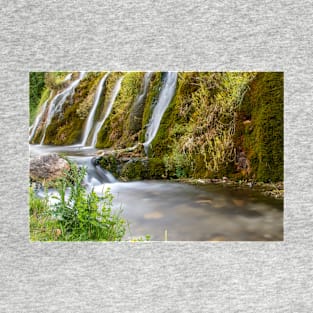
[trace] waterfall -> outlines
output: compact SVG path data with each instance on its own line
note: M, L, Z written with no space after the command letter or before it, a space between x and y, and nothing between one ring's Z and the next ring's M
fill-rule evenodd
M44 114L46 110L47 105L50 99L52 93L51 92L47 100L43 104L39 114L37 116L32 126L32 130L31 133L29 137L29 142L31 142L41 121L42 121Z
M113 105L118 94L120 90L122 81L124 77L124 76L120 78L119 78L116 83L113 89L109 103L107 109L103 118L101 121L96 123L95 129L92 140L92 147L95 147L97 141L97 137L99 132L100 131L103 124L110 114L113 107Z
M63 82L70 80L71 80L72 76L73 73L69 73L64 79Z
M130 135L140 131L141 129L141 121L143 117L144 110L144 106L148 91L151 78L153 72L146 72L144 75L143 82L142 80L140 91L133 104L130 111L130 125L129 123L130 131Z
M104 75L99 84L97 88L96 94L95 96L93 105L88 117L84 131L83 136L82 143L80 143L84 146L86 145L88 137L89 137L93 124L95 115L98 105L104 86L104 84L109 74L109 71L108 73Z
M53 116L57 113L61 112L63 105L69 96L71 96L72 97L75 91L75 89L78 85L85 75L85 72L80 72L79 78L73 82L64 90L60 93L55 96L50 103L50 104L46 121L45 126L44 133L42 139L40 143L42 145L44 142L46 131L52 120Z
M144 83L142 91L139 95L134 104L134 107L136 107L141 104L145 97L147 93L149 84L152 74L152 72L146 72L144 76Z
M154 109L147 128L145 138L146 136L146 140L143 144L146 153L147 155L149 146L155 137L157 133L162 117L167 108L171 101L175 93L177 80L177 72L167 72L166 75L164 84L160 93L158 101Z
M55 109L54 113L58 113L62 111L63 105L69 96L73 97L76 88L84 77L85 76L85 72L80 72L79 78L70 84L64 91L59 94L60 98L60 100L58 101L56 101Z

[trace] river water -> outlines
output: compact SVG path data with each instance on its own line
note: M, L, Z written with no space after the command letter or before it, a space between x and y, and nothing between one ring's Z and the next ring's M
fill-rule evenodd
M150 235L152 240L163 241L166 235L168 241L248 241L283 240L283 201L266 197L252 189L235 189L231 187L220 185L193 185L160 180L154 181L119 182L109 173L93 165L91 161L97 150L91 147L85 147L78 145L61 147L37 145L30 145L30 152L31 156L55 152L66 154L70 159L81 165L87 166L88 170L86 181L88 186L100 194L108 187L114 196L114 208L122 211L122 216L129 221L129 231L125 237L125 239L141 236Z

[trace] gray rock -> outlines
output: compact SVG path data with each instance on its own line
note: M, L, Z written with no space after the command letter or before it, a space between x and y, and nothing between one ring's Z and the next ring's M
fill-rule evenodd
M64 171L69 169L70 167L67 161L59 156L60 155L53 153L55 154L48 154L42 155L38 157L32 158L30 161L30 179L35 182L52 181L63 176L64 175Z

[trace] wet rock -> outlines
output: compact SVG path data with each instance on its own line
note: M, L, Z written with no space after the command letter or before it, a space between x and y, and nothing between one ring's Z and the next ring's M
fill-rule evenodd
M30 177L31 181L36 182L41 182L45 181L47 182L55 180L63 176L65 170L69 170L70 167L67 161L59 156L60 155L53 153L55 154L48 154L42 155L38 157L32 158L30 161Z
M241 199L232 199L232 202L235 206L240 207L244 206L245 205L245 201Z
M156 211L152 212L146 213L144 215L144 219L159 219L163 217L164 216L163 213Z
M237 162L237 170L248 170L249 168L249 162L244 152L240 152Z
M112 173L116 177L121 180L126 181L132 180L151 179L159 179L164 178L165 169L163 161L160 159L154 158L140 157L134 156L132 157L126 153L115 154L106 152L106 153L101 155L96 158L96 163L100 165L104 169Z

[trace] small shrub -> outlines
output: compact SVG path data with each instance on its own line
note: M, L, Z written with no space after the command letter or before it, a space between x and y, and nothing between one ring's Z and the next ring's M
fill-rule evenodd
M58 202L55 206L54 214L59 219L62 229L63 239L68 240L95 240L114 241L123 239L126 229L126 221L120 217L120 213L112 213L112 203L113 197L108 188L105 192L103 196L98 196L93 190L88 193L83 185L83 180L86 174L86 168L78 168L76 164L70 162L70 170L66 173L66 177L59 180L57 184L57 190L59 194L56 198ZM69 188L69 197L66 196L66 192Z
M113 197L108 188L102 196L98 196L93 190L88 193L82 184L86 173L86 168L78 168L78 166L68 160L70 164L70 170L66 171L66 176L58 180L55 185L58 195L52 197L58 201L53 205L49 205L49 200L47 195L43 199L38 197L31 187L29 200L30 210L30 236L31 240L48 241L56 240L77 241L93 240L98 241L120 241L123 237L126 231L126 221L120 216L120 212L112 213L112 203Z

